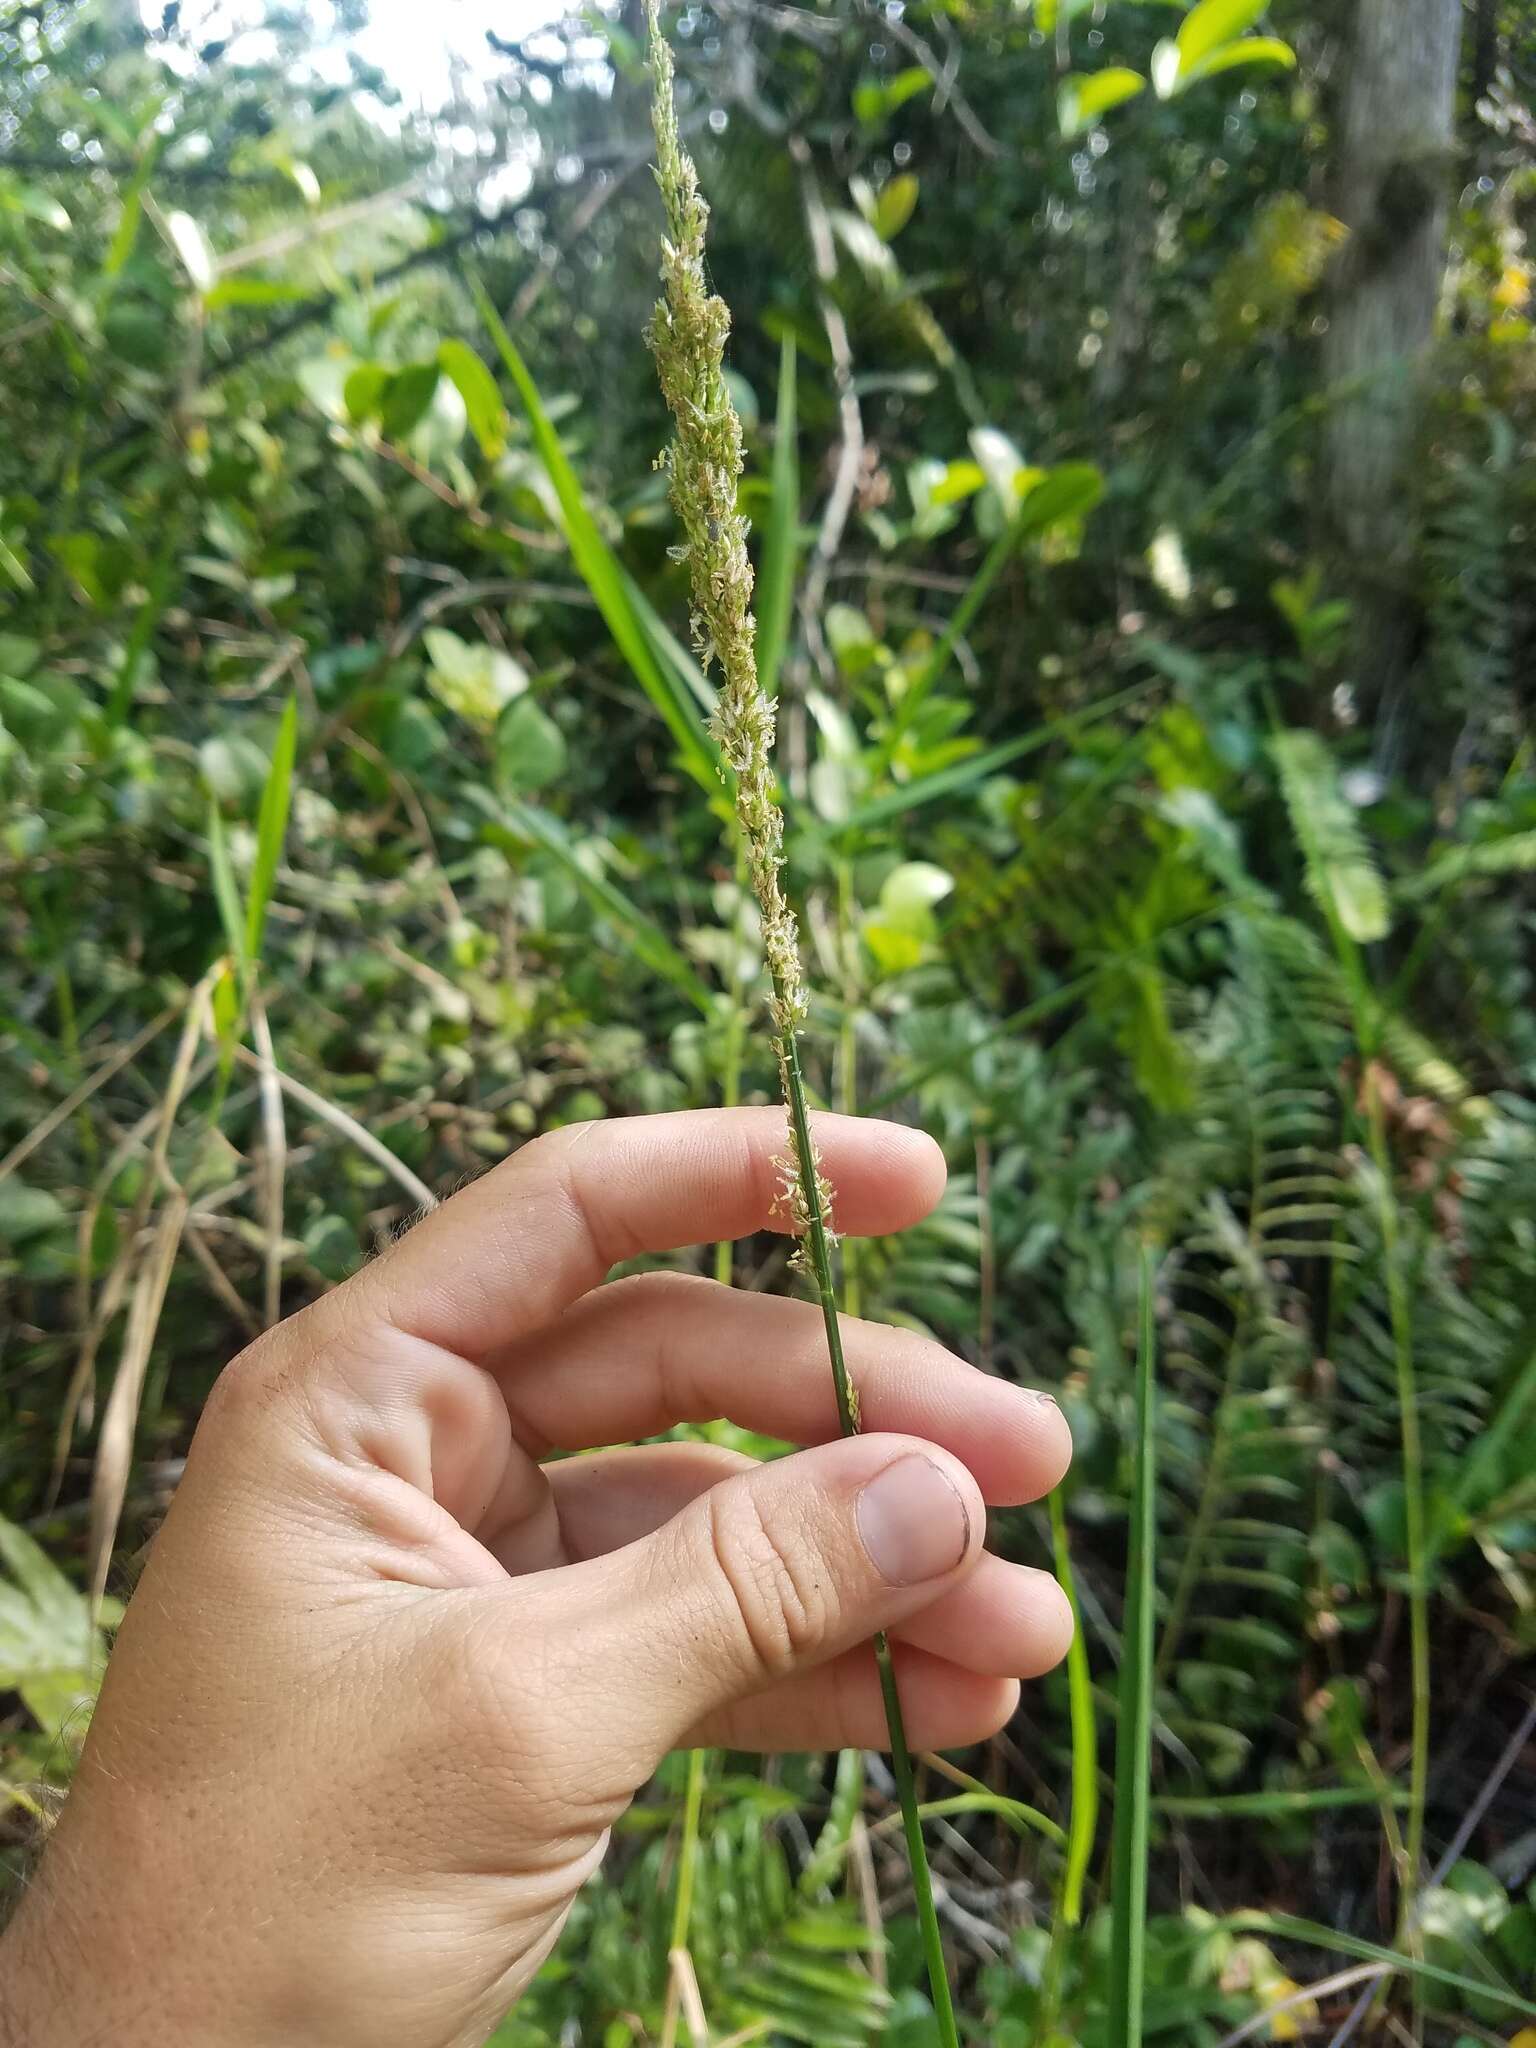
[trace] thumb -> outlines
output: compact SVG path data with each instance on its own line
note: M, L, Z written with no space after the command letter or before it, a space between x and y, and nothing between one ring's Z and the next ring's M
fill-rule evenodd
M609 1569L598 1624L609 1667L627 1675L609 1711L623 1717L609 1737L659 1759L704 1717L828 1660L920 1611L966 1577L981 1556L986 1511L974 1477L952 1455L917 1438L870 1434L833 1443L738 1474L708 1490L653 1535L601 1561Z

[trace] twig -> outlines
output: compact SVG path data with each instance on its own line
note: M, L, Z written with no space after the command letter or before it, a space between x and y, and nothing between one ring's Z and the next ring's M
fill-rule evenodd
M880 32L903 44L935 81L934 106L940 112L951 106L957 123L980 152L991 159L1002 155L1001 147L986 129L958 85L959 58L957 51L942 64L933 48L900 15L885 7L877 7L864 0L864 12L878 17Z
M139 1054L177 1016L180 1004L169 1006L105 1061L92 1075L51 1111L0 1162L0 1183L4 1180L50 1137L79 1108Z
M1255 2035L1266 2031L1278 2016L1297 2007L1350 1988L1364 1982L1375 1983L1384 1973L1383 1966L1369 1963L1350 1967L1297 1989L1280 2000L1266 2004L1254 2015L1224 2036L1217 2044L1217 2048L1235 2048Z
M275 1069L277 1080L282 1091L351 1141L354 1145L390 1175L422 1210L429 1211L439 1206L438 1198L406 1165L361 1124L345 1111L281 1069ZM259 1071L261 1062L253 1052L243 1046L236 1048L236 1058Z
M258 1080L263 1136L259 1171L260 1209L265 1241L263 1261L263 1322L268 1329L280 1320L283 1270L284 1188L286 1169L286 1136L281 1093L272 1038L265 1008L259 996L253 996L251 1006L252 1032L259 1061Z

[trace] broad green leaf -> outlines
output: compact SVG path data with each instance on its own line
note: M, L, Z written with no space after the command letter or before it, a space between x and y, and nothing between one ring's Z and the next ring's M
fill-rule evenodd
M20 214L61 232L69 229L72 224L67 210L49 193L16 181L0 179L0 207Z
M934 905L953 892L955 879L948 871L932 863L913 861L901 864L887 876L880 890L880 906L887 915L898 919L916 915L929 916Z
M1071 140L1094 125L1101 115L1144 91L1148 80L1143 75L1126 67L1108 67L1098 72L1085 75L1069 74L1058 89L1058 117L1063 136Z
M898 72L888 79L863 80L855 89L852 98L853 112L862 125L876 125L887 118L913 97L932 88L934 79L924 66L913 66Z
M213 255L201 226L188 212L177 210L167 215L165 226L173 247L190 281L199 294L206 294L214 285L216 273Z
M1105 487L1104 475L1096 466L1088 463L1069 463L1057 466L1044 474L1024 495L1017 517L1021 537L1033 537L1065 522L1084 518L1101 502Z
M1297 60L1293 47L1279 39L1267 37L1246 37L1222 46L1192 67L1184 67L1180 83L1180 90L1205 78L1243 66L1260 65L1278 68L1294 68Z
M342 388L342 397L347 417L359 423L378 415L384 392L390 381L391 373L387 366L376 363L363 363L352 369L345 379Z
M917 203L920 188L917 176L911 173L901 173L891 178L881 190L875 203L873 224L883 240L888 242L894 239L910 221Z
M769 514L764 528L757 593L757 656L760 685L771 699L776 693L791 621L796 576L800 489L797 412L797 357L792 336L782 340L772 465Z
M1201 0L1191 9L1175 35L1181 70L1187 73L1212 51L1246 33L1264 13L1270 0Z
M251 875L245 927L245 957L253 962L260 958L273 886L284 843L290 807L297 738L297 701L290 695L280 721L258 815L256 851Z
M381 396L379 408L382 431L389 440L398 441L407 438L426 416L436 394L440 375L436 360L409 365L390 376Z
M494 379L482 359L462 341L448 338L439 346L438 359L440 366L457 387L464 401L470 427L484 455L491 461L499 460L506 448L507 414Z
M533 793L563 776L567 763L567 744L559 725L530 697L523 697L511 705L498 722L495 738L495 757L498 778L503 788L515 793Z
M640 687L666 723L693 778L713 797L720 788L719 758L695 708L661 666L629 594L627 582L587 508L581 487L529 372L480 280L471 277L470 284L479 312L514 383L530 424L536 447L556 493L573 559Z
M468 643L446 628L434 627L422 634L429 659L427 685L442 704L468 722L489 732L507 706L526 691L529 683L524 669L509 655L484 643Z
M0 1244L15 1246L35 1237L43 1235L66 1221L67 1213L60 1199L47 1189L33 1186L16 1178L9 1178L0 1183Z

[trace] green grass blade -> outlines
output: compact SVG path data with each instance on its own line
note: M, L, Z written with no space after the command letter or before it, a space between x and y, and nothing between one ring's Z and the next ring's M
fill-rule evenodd
M1074 1632L1067 1659L1072 1759L1071 1768L1072 1794L1067 1859L1059 1902L1060 1917L1071 1927L1081 1923L1086 1876L1095 1842L1099 1804L1098 1741L1090 1668L1072 1567L1063 1500L1059 1488L1050 1495L1049 1506L1056 1574L1073 1610Z
M556 860L592 906L618 928L637 958L681 993L705 1015L712 1015L713 1003L709 990L659 924L605 877L592 874L580 860L559 820L534 806L509 798L501 806L506 822L490 821L482 828L487 841L509 855L521 857L530 841Z
M1319 1811L1380 1807L1381 1795L1374 1787L1361 1786L1223 1795L1171 1795L1154 1798L1153 1811L1171 1818L1221 1820L1245 1818L1282 1819ZM1406 1807L1410 1801L1407 1791L1390 1793L1393 1806Z
M247 961L247 928L241 905L239 889L230 858L222 819L216 799L210 798L207 834L208 861L213 891L230 956L243 971Z
M689 695L707 719L713 717L716 706L716 694L693 655L674 635L622 565L617 565L626 598L662 669L669 672L680 702L686 705Z
M1152 1698L1154 1678L1156 1498L1154 1263L1150 1245L1140 1249L1139 1312L1140 1331L1136 1372L1136 1468L1132 1502L1116 1753L1112 1911L1107 2038L1110 2048L1140 2048L1145 1980Z
M788 335L782 341L768 519L765 524L757 593L757 655L759 679L766 696L777 695L780 669L789 634L797 565L800 481L797 435L797 364L794 340Z
M253 964L260 959L273 886L284 843L291 803L297 734L297 700L290 696L281 718L258 814L257 843L246 910L244 957Z
M694 707L685 702L678 684L657 660L650 639L631 601L627 581L588 509L578 478L561 444L532 377L483 285L471 276L470 287L482 319L517 390L540 457L557 494L573 559L635 679L667 726L691 775L712 795L719 789L718 760Z
M1389 1949L1296 1916L1249 1911L1228 1915L1218 1924L1233 1932L1262 1934L1278 1940L1307 1945L1357 1960L1379 1963L1385 1973L1402 1973L1498 2003L1526 2017L1536 2017L1536 2006L1495 1979L1475 1979L1440 1967L1397 1950Z
M889 791L857 808L840 829L849 836L940 800L963 793L1022 758L1090 726L1161 687L1160 681L1149 681L1133 685L1028 733Z

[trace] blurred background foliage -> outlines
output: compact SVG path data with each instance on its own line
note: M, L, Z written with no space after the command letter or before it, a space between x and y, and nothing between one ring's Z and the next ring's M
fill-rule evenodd
M1389 2025L1465 2043L1506 2039L1536 1988L1536 1575L1536 1026L1532 1017L1536 392L1529 229L1536 200L1536 17L1525 1L715 0L672 16L686 128L708 191L760 550L762 659L779 693L791 884L807 913L820 1099L922 1121L949 1153L949 1197L902 1241L848 1249L849 1306L930 1330L983 1368L1058 1391L1078 1444L1064 1498L996 1527L1010 1555L1072 1561L1081 1651L954 1786L928 1770L947 1939L975 2041L1109 2041L1108 1771L1127 1686L1152 1688L1147 2031L1203 2047ZM656 454L664 419L644 346L659 231L635 10L397 6L0 3L0 903L8 963L0 1015L0 1823L13 1873L65 1785L113 1622L214 1375L244 1340L346 1274L428 1200L539 1131L570 1121L770 1095L754 917L730 859ZM932 2040L884 1766L821 1758L710 1767L683 1972L674 1945L682 1763L648 1793L504 2044ZM1123 1658L1129 1499L1152 1432L1158 1456L1154 1663ZM1157 1242L1155 1405L1137 1424L1136 1237ZM714 1255L738 1285L781 1284L782 1244Z

